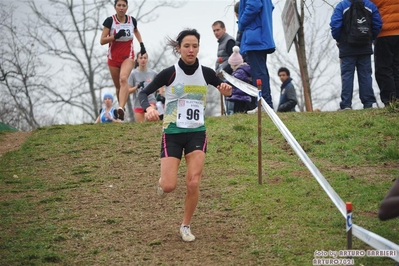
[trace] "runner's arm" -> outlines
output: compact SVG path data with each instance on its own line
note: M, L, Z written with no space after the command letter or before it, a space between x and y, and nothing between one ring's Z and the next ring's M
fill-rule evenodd
M214 86L225 96L226 96L230 97L232 94L232 88L229 84L225 83L217 76L215 71L213 69L206 67L202 66L203 73L206 83Z
M170 67L163 70L157 75L154 78L152 82L145 87L138 95L139 101L141 106L145 111L150 105L148 99L148 95L149 95L157 91L161 87L170 85L172 82L171 77L175 71L174 65Z

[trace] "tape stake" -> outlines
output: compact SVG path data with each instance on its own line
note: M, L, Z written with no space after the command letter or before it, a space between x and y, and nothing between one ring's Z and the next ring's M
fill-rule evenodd
M262 106L261 102L262 92L262 85L261 87L262 82L261 79L257 79L258 97L258 104L257 108L258 112L257 111L258 119L258 184L262 184L262 150L261 133L262 129L261 131L262 122L261 124Z
M347 213L346 220L346 229L347 245L347 249L350 250L352 249L352 203L350 202L346 202L346 209Z
M260 107L259 106L262 104L258 101L260 101L262 97L262 81L261 79L257 79L256 82L258 90L258 96L257 98L258 102L258 108L262 108Z

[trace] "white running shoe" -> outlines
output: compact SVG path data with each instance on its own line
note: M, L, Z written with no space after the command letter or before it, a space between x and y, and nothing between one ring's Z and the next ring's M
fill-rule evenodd
M247 111L247 114L254 114L258 113L258 107L255 108L255 109Z
M182 238L183 241L187 242L191 242L195 240L195 237L192 233L191 235L190 226L188 225L181 225L180 228L180 234Z
M157 195L161 197L162 198L163 198L167 195L166 194L162 189L160 185L158 183L157 188Z

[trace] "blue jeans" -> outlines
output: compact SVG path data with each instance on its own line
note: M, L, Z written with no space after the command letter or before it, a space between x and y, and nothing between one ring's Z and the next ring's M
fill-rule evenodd
M340 107L341 109L350 108L352 107L352 101L354 81L354 72L356 68L358 78L359 90L359 96L364 108L371 108L373 103L376 103L376 100L372 86L372 76L371 59L371 55L357 55L355 56L348 56L341 58L341 69L342 87Z
M257 88L257 79L260 79L262 82L262 97L273 110L273 106L270 87L270 79L266 63L267 59L267 54L265 50L261 50L259 51L247 51L247 57L248 63L251 68L251 73L253 85Z
M226 113L227 115L231 115L234 114L234 108L235 102L225 100L226 109Z

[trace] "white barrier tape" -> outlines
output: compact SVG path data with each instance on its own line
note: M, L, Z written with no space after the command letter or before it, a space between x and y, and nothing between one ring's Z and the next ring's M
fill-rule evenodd
M265 109L269 116L278 128L287 141L291 146L306 166L322 187L346 220L346 205L344 202L330 185L317 168L309 158L302 148L274 111L270 107L262 97L262 107Z
M376 249L377 250L392 250L396 251L396 256L390 258L398 262L399 262L399 245L396 244L378 235L359 226L353 223L352 228L352 234L370 246Z
M266 102L262 97L261 103L263 108L267 113L273 122L293 149L321 186L346 220L346 205L313 163L293 136L271 107ZM391 258L399 262L399 246L392 242L380 236L354 224L353 227L352 234L367 244L379 250L396 250L397 256ZM225 79L239 89L252 96L257 97L258 95L258 89L251 85L233 77L222 70Z
M265 101L262 97L262 107L264 108L271 119L288 142L296 153L307 167L316 179L342 214L346 220L346 205L343 201L325 179L317 168L309 158L302 148L274 111ZM224 78L229 82L238 88L248 94L252 96L257 96L258 92L257 88L249 84L235 78L228 74L223 71Z

